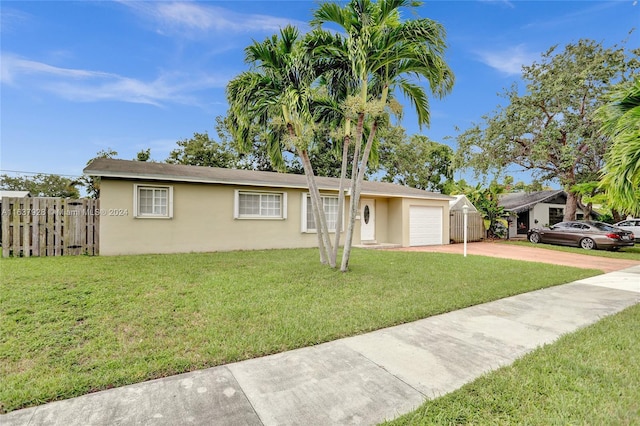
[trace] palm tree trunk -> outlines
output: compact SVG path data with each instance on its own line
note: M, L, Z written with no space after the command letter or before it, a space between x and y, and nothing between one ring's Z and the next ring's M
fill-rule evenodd
M343 221L343 211L345 198L344 191L345 182L347 170L348 156L348 152L350 141L350 134L349 124L345 123L345 134L343 142L343 148L340 180L338 198L338 213L336 223L335 238L332 255L332 260L334 264L336 264L339 247Z
M301 158L308 184L315 224L317 232L321 264L328 264L334 269L337 263L331 259L332 247L328 232L328 228L318 187L315 181L315 177L307 150L298 150L298 154Z
M355 216L359 207L361 186L367 166L368 160L377 128L377 121L374 121L368 137L366 145L362 155L362 159L360 165L357 176L352 185L351 203L353 216L352 223L355 223ZM341 265L341 271L345 273L348 269L348 264L350 259L351 247L350 244L347 251L346 242ZM350 237L348 233L347 238ZM351 230L353 233L353 228Z
M342 273L348 271L348 261L350 256L353 239L353 235L355 226L355 219L357 215L359 206L359 200L354 200L354 195L356 191L356 187L358 172L360 165L360 160L359 158L364 128L364 113L360 113L358 117L358 121L356 129L356 137L354 153L352 164L351 188L350 197L349 221L343 250L343 254L341 268Z

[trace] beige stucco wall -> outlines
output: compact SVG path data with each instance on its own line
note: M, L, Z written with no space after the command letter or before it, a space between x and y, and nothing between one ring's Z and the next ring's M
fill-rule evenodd
M399 198L389 199L388 206L388 218L387 223L388 243L395 244L403 244L403 222L405 222L403 219L404 216L403 211L403 199Z
M389 222L388 213L388 200L383 198L374 198L375 202L376 216L375 229L375 233L376 241L381 242L388 242L388 220Z
M102 255L151 253L199 252L252 249L317 247L317 233L301 233L301 206L303 190L287 189L287 219L233 219L235 189L263 191L270 189L234 186L180 183L134 182L138 184L167 185L173 186L173 217L169 219L161 218L135 218L133 213L134 181L103 179L101 183L101 208L105 214L100 217L100 251ZM109 211L124 211L128 214L109 215Z
M191 183L132 181L103 178L101 184L100 250L101 255L226 251L230 250L317 247L317 234L301 232L301 210L302 194L308 192L301 189L275 189L230 185L219 185ZM376 217L376 242L409 245L409 209L410 205L441 206L448 215L448 201L375 197L367 197L375 199ZM234 219L235 192L239 189L263 192L287 192L287 219ZM145 185L165 185L173 187L173 218L134 218L134 184ZM360 244L360 219L358 215L354 232L353 244ZM443 242L448 243L449 227L448 217L443 217ZM348 197L345 208L344 229L347 229L348 211ZM344 244L344 234L340 239Z
M440 207L442 210L442 244L449 244L450 239L449 222L449 204L448 200L433 200L411 199L402 199L402 246L406 247L410 246L410 228L409 211L411 206L419 206Z

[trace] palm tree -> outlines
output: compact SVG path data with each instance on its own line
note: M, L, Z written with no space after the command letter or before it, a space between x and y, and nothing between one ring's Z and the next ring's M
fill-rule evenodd
M451 91L454 80L453 74L444 60L445 34L443 27L438 23L430 19L401 20L399 8L416 7L421 3L410 0L352 0L343 7L336 3L323 3L314 13L314 36L323 41L317 44L317 54L324 57L327 64L331 65L332 77L342 77L341 93L347 97L341 100L345 126L345 144L349 142L351 119L356 121L354 137L355 149L352 167L349 223L344 247L341 270L346 271L348 267L355 223L360 197L360 190L379 123L391 112L399 112L392 107L393 92L397 89L409 100L416 111L420 125L428 125L430 121L429 106L426 89L417 82L423 77L428 83L430 92L440 98ZM343 32L333 36L321 27L328 23L338 25ZM369 128L366 143L362 146L367 120Z
M606 155L606 163L603 169L602 185L608 194L612 207L635 216L640 216L640 79L636 78L635 80L621 84L613 90L608 103L598 109L596 113L598 118L602 123L601 132L610 137L612 144Z
M307 180L315 222L318 226L318 241L321 262L336 266L331 261L332 246L329 237L327 223L309 155L309 148L314 138L315 124L312 112L315 91L314 84L318 79L320 71L302 48L298 30L290 25L281 30L279 35L274 35L261 43L256 41L245 49L245 60L255 69L241 73L227 85L227 97L230 107L228 116L231 123L230 127L235 140L241 150L250 151L254 145L249 133L252 125L265 131L268 153L275 167L284 169L283 151L292 151L298 155L302 163Z

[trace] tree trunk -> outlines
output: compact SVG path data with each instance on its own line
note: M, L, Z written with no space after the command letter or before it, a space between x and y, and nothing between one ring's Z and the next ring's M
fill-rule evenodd
M298 149L298 154L302 161L303 166L307 179L316 229L318 236L318 241L320 252L321 264L328 264L334 269L337 263L332 262L331 255L332 254L331 243L328 233L328 228L319 191L315 181L315 177L311 163L307 151Z
M582 196L578 196L576 202L577 200L577 207L583 212L583 216L584 220L592 220L593 204L590 202L586 204L583 203L583 198Z
M350 142L350 134L349 125L345 125L345 136L343 142L343 148L340 180L338 198L338 214L336 222L335 238L331 260L337 265L337 258L339 247L343 221L343 213L345 197L344 192L344 188L347 170L348 156L348 150Z
M576 219L577 203L577 197L575 193L570 192L567 187L565 190L567 194L567 198L566 205L564 211L564 216L563 221L572 221Z
M362 158L356 179L352 186L353 190L351 195L352 213L355 211L354 216L353 223L355 223L355 215L358 211L359 205L361 186L367 166L369 156L377 128L377 121L374 121L368 137L366 145L362 155ZM344 251L341 266L341 271L345 273L348 269L348 264L350 259L351 245L347 249L346 242ZM351 231L353 233L353 227Z
M626 219L626 217L621 214L617 209L612 209L611 213L613 218L613 222L616 223Z
M343 255L341 269L342 272L346 272L348 267L348 260L350 256L351 249L355 224L355 219L357 215L359 206L359 200L354 200L354 195L356 191L356 187L359 165L360 146L362 141L364 126L364 113L360 113L358 117L358 121L356 129L356 137L354 153L354 157L352 163L351 190L350 197L349 220L343 251Z

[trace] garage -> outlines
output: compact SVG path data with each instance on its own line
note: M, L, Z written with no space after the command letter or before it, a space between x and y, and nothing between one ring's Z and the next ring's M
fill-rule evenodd
M440 207L418 206L410 206L410 212L409 224L410 236L409 240L410 246L443 245L442 237L443 233L443 209Z

